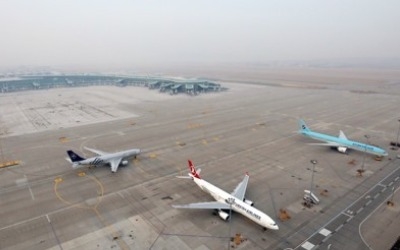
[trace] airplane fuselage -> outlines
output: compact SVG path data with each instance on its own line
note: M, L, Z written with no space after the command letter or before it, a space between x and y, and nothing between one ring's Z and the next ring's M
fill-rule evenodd
M316 132L312 131L304 131L304 130L299 132L306 137L309 137L313 139L325 142L332 142L340 145L347 148L351 148L351 149L360 151L379 156L387 156L388 154L386 151L378 147L355 141L345 139L329 135Z
M140 154L140 149L132 149L130 150L122 151L120 152L112 153L105 155L101 155L89 158L79 162L76 162L80 165L104 165L109 163L110 161L111 160L115 158L120 158L124 159L136 156L136 155Z
M216 201L230 205L231 205L232 210L243 215L256 223L264 227L269 229L278 230L278 227L274 220L271 219L268 215L244 202L221 189L217 187L202 179L193 178L195 183L204 191L210 194Z

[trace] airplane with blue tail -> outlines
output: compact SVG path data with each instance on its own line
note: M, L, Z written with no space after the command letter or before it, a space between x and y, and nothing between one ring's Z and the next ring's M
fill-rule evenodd
M128 159L132 157L136 158L140 154L141 150L139 149L132 149L124 151L114 153L110 153L98 150L85 147L85 149L94 153L98 155L97 156L85 159L73 151L68 149L67 153L70 158L65 158L70 162L71 162L74 169L78 168L84 165L95 166L106 165L110 165L112 174L113 173L117 172L119 165L128 165Z
M338 151L342 153L346 153L348 148L375 155L381 157L388 156L388 152L383 149L376 146L371 145L355 141L349 140L345 135L341 129L338 137L333 136L312 131L306 124L304 120L299 120L299 126L300 128L298 132L304 136L320 141L324 141L326 143L311 143L314 145L331 146L329 147L337 148Z

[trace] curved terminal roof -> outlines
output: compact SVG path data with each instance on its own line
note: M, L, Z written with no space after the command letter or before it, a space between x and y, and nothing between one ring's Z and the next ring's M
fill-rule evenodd
M21 76L13 78L1 79L0 84L0 92L3 93L27 90L46 89L64 87L74 87L100 85L113 85L121 87L128 86L140 86L147 87L150 89L157 89L161 92L172 94L187 93L185 94L195 95L208 92L216 92L228 89L223 87L220 84L208 81L178 80L173 80L165 78L143 77L110 76L100 75L46 75L44 76Z

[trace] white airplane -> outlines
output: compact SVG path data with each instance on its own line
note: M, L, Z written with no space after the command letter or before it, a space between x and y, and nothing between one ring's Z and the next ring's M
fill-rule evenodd
M271 219L268 215L255 208L252 201L245 199L245 194L249 177L247 173L242 181L237 186L231 194L228 193L202 179L199 175L201 169L196 170L191 160L188 161L190 172L187 176L176 176L179 178L187 178L191 179L204 191L210 194L216 201L214 202L209 202L193 203L185 205L173 205L174 208L193 209L214 209L218 211L218 215L225 221L229 219L229 213L225 211L231 209L243 215L260 225L265 229L279 230L279 228L275 221Z
M94 157L88 158L86 159L80 156L71 150L67 151L69 157L68 161L72 162L72 167L75 169L83 165L90 165L97 166L109 164L111 166L111 170L114 174L117 171L120 164L125 165L129 164L127 159L132 157L136 158L137 155L141 153L140 149L132 149L124 151L113 153L109 153L85 147L85 149L90 151L98 155Z

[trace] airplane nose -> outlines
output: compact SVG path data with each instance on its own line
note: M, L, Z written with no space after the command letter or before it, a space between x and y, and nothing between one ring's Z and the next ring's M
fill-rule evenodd
M270 224L270 229L275 230L279 230L279 226L275 223L274 224Z

